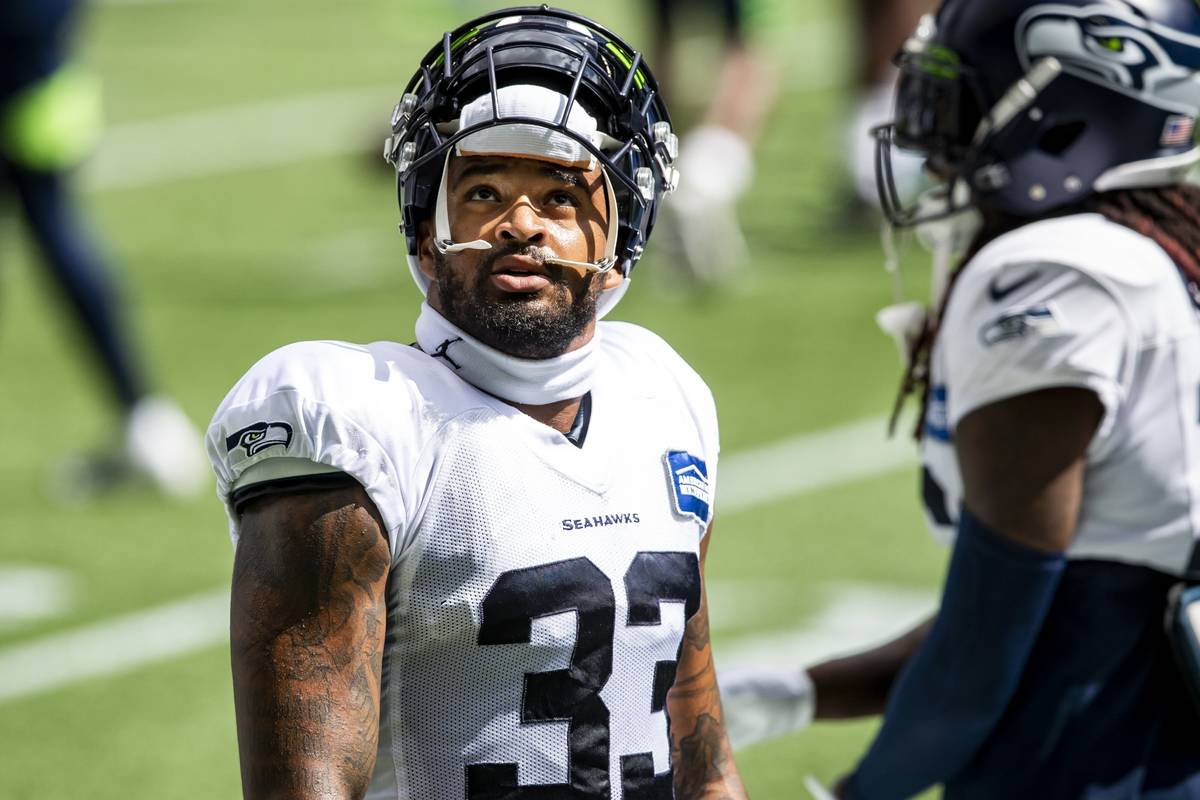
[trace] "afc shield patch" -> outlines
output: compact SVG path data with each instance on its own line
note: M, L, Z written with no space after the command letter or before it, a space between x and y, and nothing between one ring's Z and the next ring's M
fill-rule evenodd
M711 491L705 461L685 451L671 450L664 455L664 461L672 493L673 506L676 513L682 516L690 516L703 524L708 524L711 499Z

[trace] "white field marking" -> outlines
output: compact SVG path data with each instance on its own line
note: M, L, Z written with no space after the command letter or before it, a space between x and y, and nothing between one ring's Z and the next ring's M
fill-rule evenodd
M55 634L0 650L0 703L56 690L86 679L124 673L141 666L184 655L224 641L228 638L229 592L224 588L142 611L102 621L70 631Z
M84 169L85 187L94 190L133 188L176 180L293 163L313 158L351 153L363 147L370 134L379 133L379 153L382 161L383 133L398 87L372 87L191 113L162 119L114 126L107 130L97 155Z
M63 615L73 607L74 582L70 574L63 570L29 565L0 564L0 630L9 630L31 622Z
M739 511L789 496L818 490L910 467L917 462L916 446L903 435L887 439L886 422L883 418L868 418L819 432L803 434L745 452L732 454L720 462L718 477L718 494L715 509L718 516Z
M722 670L748 665L798 666L865 648L897 636L927 617L937 607L933 591L852 583L834 583L826 587L827 599L822 609L796 627L778 632L734 639L714 648Z
M228 589L224 588L0 650L0 702L47 692L93 677L118 674L225 642L228 635ZM728 457L722 468L724 510L741 510L789 495L818 490L908 465L912 460L911 447L886 444L882 436L882 421L871 419L800 437ZM892 592L856 588L836 601L812 624L787 634L743 641L721 653L733 664L746 654L756 657L759 651L785 661L824 653L842 646L852 647L895 629L883 623L905 607ZM722 611L722 620L748 617L768 601L740 591L729 597L729 611ZM738 593L745 608L737 611Z
M355 153L376 135L381 159L387 118L403 87L398 84L337 91L196 112L163 118L112 126L106 130L99 151L83 170L84 186L94 191L143 187L171 181L288 164L310 159ZM785 28L788 52L809 52L802 69L787 68L785 80L794 91L826 90L841 81L837 45L845 35L839 23L814 21ZM112 4L168 3L175 0L105 0Z
M734 746L739 749L757 742L782 736L804 728L812 718L813 693L797 680L802 666L888 641L928 617L937 605L932 592L849 583L828 585L826 605L819 613L790 630L714 644L727 723Z
M761 580L711 579L706 581L705 587L709 602L709 621L711 630L716 634L722 634L760 625L763 619L776 619L795 603L796 588L793 582L776 579Z
M815 800L837 800L831 791L822 784L821 784L813 775L807 775L804 780L804 784L811 797Z

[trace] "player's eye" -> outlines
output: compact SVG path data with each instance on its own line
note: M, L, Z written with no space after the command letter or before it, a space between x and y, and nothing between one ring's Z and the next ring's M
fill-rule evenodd
M478 186L469 190L466 198L470 201L476 200L488 202L493 202L499 199L499 195L495 190L488 186Z
M576 198L569 192L564 190L560 190L551 193L547 200L549 204L555 206L566 206L573 207L578 205Z

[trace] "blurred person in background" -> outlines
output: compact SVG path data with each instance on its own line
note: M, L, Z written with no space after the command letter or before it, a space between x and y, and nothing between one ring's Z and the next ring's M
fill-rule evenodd
M754 149L778 96L780 76L779 57L763 40L780 15L772 12L773 0L709 0L699 3L676 0L648 0L652 10L652 37L655 63L660 65L665 91L670 95L677 85L672 71L678 67L677 48L681 21L691 21L699 13L719 19L722 44L713 89L698 124L682 137L678 161L685 176L671 204L664 209L664 237L668 262L682 270L695 286L723 283L748 262L749 252L737 218L737 203L751 185L754 174ZM875 222L875 216L868 211L878 204L870 129L891 119L896 73L892 61L906 34L931 4L931 0L856 0L854 7L854 108L844 141L845 159L851 187L846 223L854 227ZM921 184L921 160L902 154L893 162L901 192L910 197ZM785 58L797 55L785 50Z
M531 13L496 11L460 26L427 54L394 112L386 156L395 167L410 271L424 295L414 344L311 342L288 346L265 357L228 393L206 439L236 546L232 586L231 643L239 747L245 797L516 800L555 797L657 800L746 797L724 731L711 649L703 570L711 535L718 452L716 409L707 386L665 342L640 326L599 321L626 292L663 198L677 183L674 133L653 76L628 45L584 17L544 7Z
M856 214L868 208L877 207L879 195L876 185L875 152L870 130L893 119L897 71L892 63L907 34L914 29L921 16L932 9L934 0L854 0L856 40L854 50L857 60L855 72L855 106L845 141L846 159L854 192L851 212ZM901 194L911 197L920 188L922 159L899 152L893 160L896 183Z
M746 264L750 255L737 218L737 201L748 190L753 179L753 150L778 93L778 75L766 51L755 42L748 18L756 15L755 0L707 0L701 3L678 0L649 0L652 10L652 36L655 62L661 68L664 90L670 97L676 86L678 28L681 16L694 17L700 6L720 19L722 45L712 93L697 125L681 138L678 157L681 173L686 176L664 213L665 260L681 271L697 287L724 282Z
M904 798L941 783L948 798L1200 798L1200 196L1200 189L1186 181L1200 159L1194 133L1200 110L1200 7L1192 0L1073 0L1049 4L1026 0L945 0L904 45L895 122L879 132L882 202L892 225L919 228L935 250L967 252L947 281L938 280L932 309L906 344L910 356L904 391L922 396L923 501L933 534L953 547L938 615L883 648L801 670L722 676L732 731L740 719L761 729L797 727L810 718L846 718L885 711L883 725L864 758L838 789L842 798ZM918 153L943 183L914 204L900 205L887 167L893 146Z
M0 199L14 200L43 259L97 360L122 418L122 444L115 453L75 458L64 465L51 488L59 498L79 500L139 476L169 495L188 496L197 493L207 481L199 435L177 406L167 398L151 395L144 367L125 328L124 311L109 263L85 227L74 195L71 174L93 147L100 132L100 94L97 79L71 60L70 51L79 4L74 0L5 0L0 6Z

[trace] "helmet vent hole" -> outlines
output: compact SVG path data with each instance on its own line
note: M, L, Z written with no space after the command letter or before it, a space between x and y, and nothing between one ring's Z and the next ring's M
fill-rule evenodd
M1082 121L1074 121L1053 126L1042 134L1038 144L1039 149L1051 155L1059 156L1066 152L1080 137L1086 129L1086 123Z

